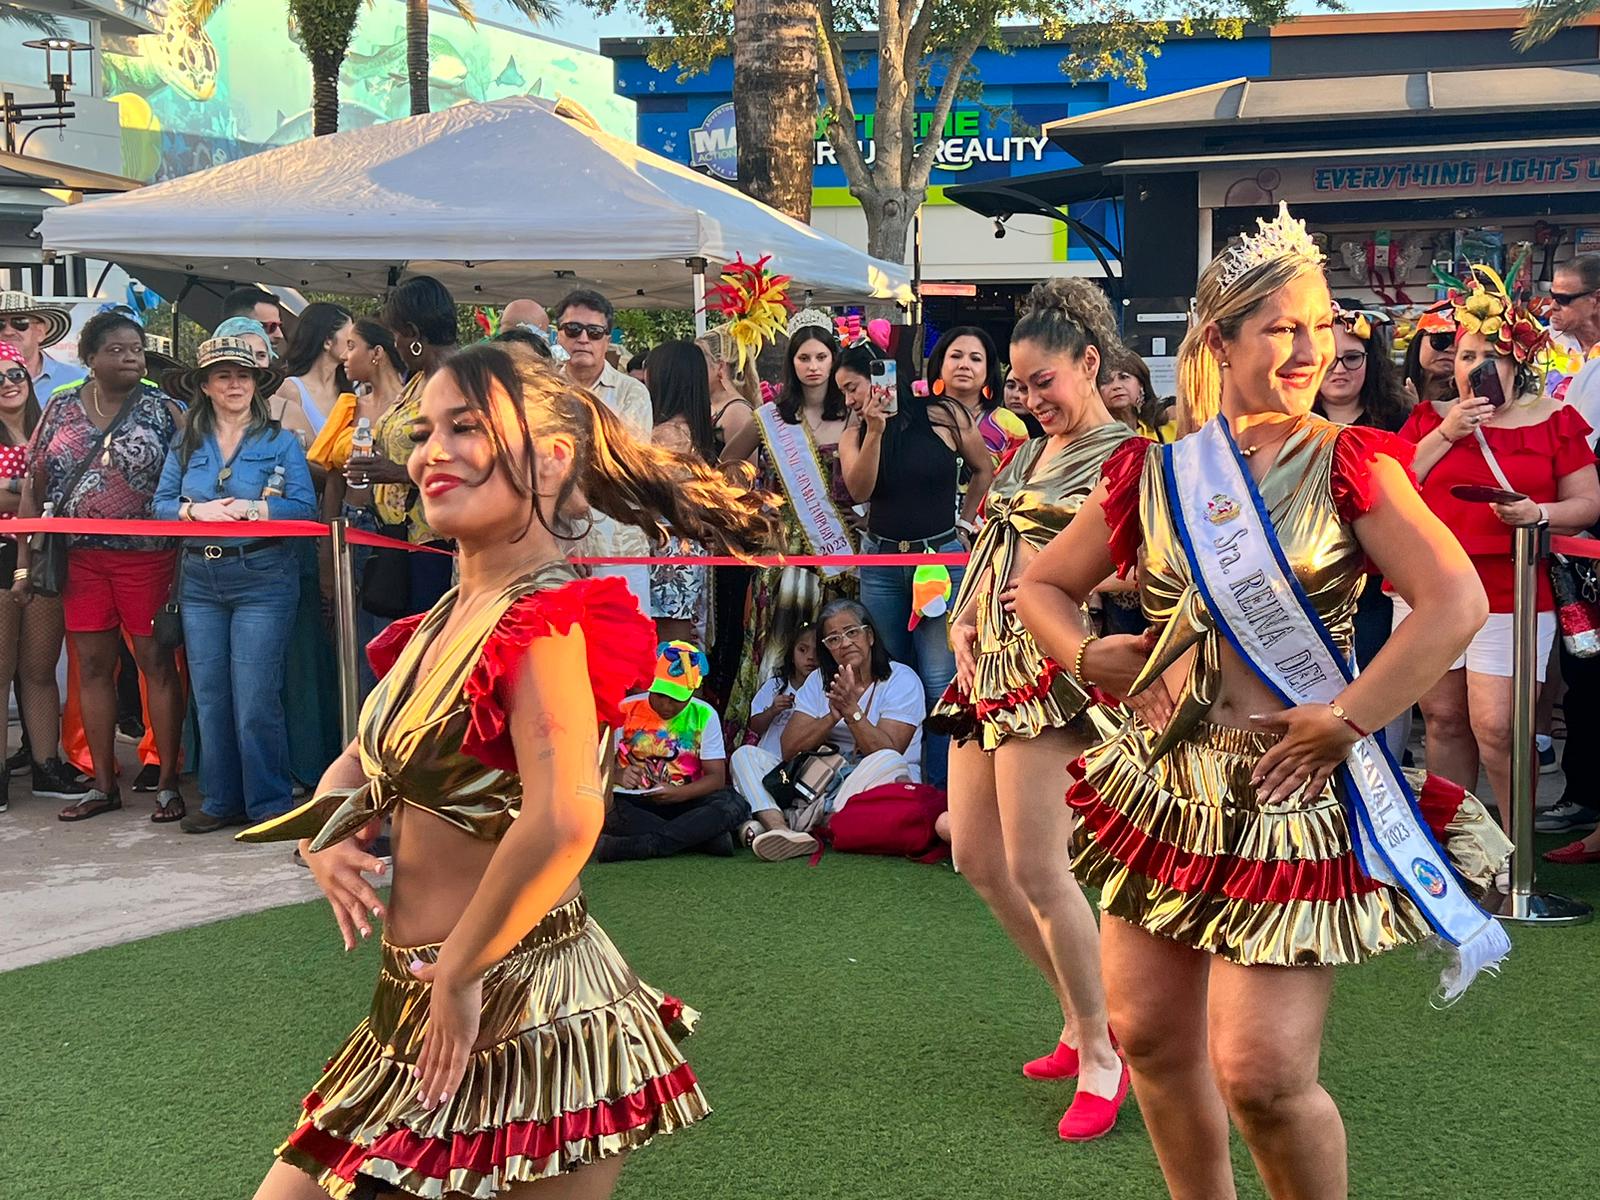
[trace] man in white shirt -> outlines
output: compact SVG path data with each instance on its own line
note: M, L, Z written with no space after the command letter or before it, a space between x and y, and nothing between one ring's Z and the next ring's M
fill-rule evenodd
M35 396L43 407L55 391L78 382L86 377L86 369L78 364L65 362L45 353L45 349L60 342L70 330L71 320L65 309L40 304L24 292L0 291L0 338L18 350L33 381Z
M1600 342L1600 253L1576 256L1557 268L1552 279L1551 296L1555 306L1551 316L1551 328L1560 332L1568 342L1582 347L1585 354L1593 354L1591 348ZM1577 408L1591 427L1590 443L1592 448L1600 436L1600 372L1595 369L1600 359L1590 358L1566 386L1565 400Z
M645 384L610 365L605 356L614 324L614 307L606 297L589 289L576 289L563 298L554 310L559 343L569 357L560 369L566 378L586 389L615 413L635 438L649 443L654 425L653 405ZM644 532L596 515L595 523L579 552L604 557L644 557L650 555L650 543ZM596 568L596 574L621 577L639 602L642 613L651 616L648 566L616 566Z

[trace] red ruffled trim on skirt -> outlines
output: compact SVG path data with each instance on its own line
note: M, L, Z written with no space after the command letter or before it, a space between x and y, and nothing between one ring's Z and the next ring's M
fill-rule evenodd
M1166 843L1144 831L1115 807L1103 801L1086 777L1082 757L1068 766L1071 783L1065 797L1100 850L1134 872L1187 894L1204 893L1248 902L1335 901L1383 889L1384 885L1367 876L1353 852L1330 860L1261 862L1232 855L1201 855ZM1421 815L1438 838L1465 799L1465 790L1430 773L1418 798Z
M1137 564L1138 553L1143 537L1139 515L1139 487L1148 454L1158 449L1157 444L1142 438L1134 437L1123 443L1106 459L1101 469L1102 479L1108 488L1103 511L1110 533L1108 547L1119 578L1125 578Z
M568 1143L650 1127L664 1106L697 1087L697 1079L689 1065L685 1063L667 1075L650 1081L635 1093L583 1110L563 1114L545 1122L518 1122L470 1134L454 1134L449 1140L425 1138L404 1127L389 1131L369 1147L352 1144L305 1121L290 1135L287 1145L307 1155L339 1178L352 1182L369 1159L383 1160L436 1180L445 1180L454 1170L489 1175L515 1157L541 1161L561 1153ZM321 1104L315 1093L304 1102L308 1113Z

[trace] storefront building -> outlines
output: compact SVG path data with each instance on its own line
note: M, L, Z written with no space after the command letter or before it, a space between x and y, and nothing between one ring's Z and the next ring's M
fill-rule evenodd
M1008 331L1020 296L1039 278L1064 274L1099 276L1104 272L1088 243L1057 220L1025 214L1007 222L1000 238L994 222L952 202L945 189L962 183L1003 184L1072 167L1077 160L1043 134L1045 122L1126 103L1145 95L1173 93L1237 75L1264 72L1269 64L1266 31L1258 30L1235 42L1208 36L1173 39L1148 66L1149 92L1139 92L1116 80L1072 85L1060 69L1070 45L1014 45L1008 53L980 50L970 72L983 82L981 99L957 102L939 135L942 143L922 215L923 278L933 283L976 284L977 296L958 300L931 298L926 313L932 327L961 318ZM637 105L639 145L726 181L737 184L737 131L734 126L731 59L720 58L705 73L680 80L676 69L658 70L647 61L651 39L605 39L600 51L615 61L617 90ZM824 131L816 131L812 224L829 235L865 248L865 220ZM849 48L858 67L849 78L864 155L874 150L875 38L865 37ZM1121 245L1120 202L1075 201L1071 214L1115 245Z
M1402 321L1444 294L1446 276L1460 276L1473 261L1518 270L1511 284L1531 292L1547 290L1552 269L1576 250L1600 250L1600 23L1593 19L1524 57L1510 47L1520 9L1469 13L1368 15L1304 20L1273 31L1270 71L1167 96L1045 123L1051 141L1086 166L1032 178L1004 192L980 184L951 193L977 215L993 218L1028 205L1058 206L1088 195L1120 199L1125 219L1121 289L1126 338L1145 355L1163 359L1175 350L1199 270L1218 247L1286 200L1326 247L1333 294L1393 311Z

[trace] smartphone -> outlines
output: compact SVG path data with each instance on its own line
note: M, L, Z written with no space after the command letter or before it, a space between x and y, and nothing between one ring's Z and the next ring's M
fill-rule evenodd
M877 360L872 363L871 374L873 394L880 400L884 417L895 417L898 412L898 399L897 364L894 360Z
M1488 401L1494 409L1503 406L1506 400L1495 360L1489 359L1475 367L1468 376L1473 395Z

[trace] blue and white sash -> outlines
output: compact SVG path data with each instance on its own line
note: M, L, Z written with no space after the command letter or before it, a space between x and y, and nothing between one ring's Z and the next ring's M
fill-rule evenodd
M1258 490L1223 418L1217 417L1196 433L1161 449L1166 488L1177 531L1198 588L1220 630L1243 659L1286 705L1324 704L1335 699L1353 676L1290 568ZM1379 734L1358 740L1340 770L1355 851L1367 876L1406 892L1453 954L1440 980L1445 1001L1459 997L1480 970L1494 967L1511 949L1503 928L1473 902L1421 816L1417 803Z

